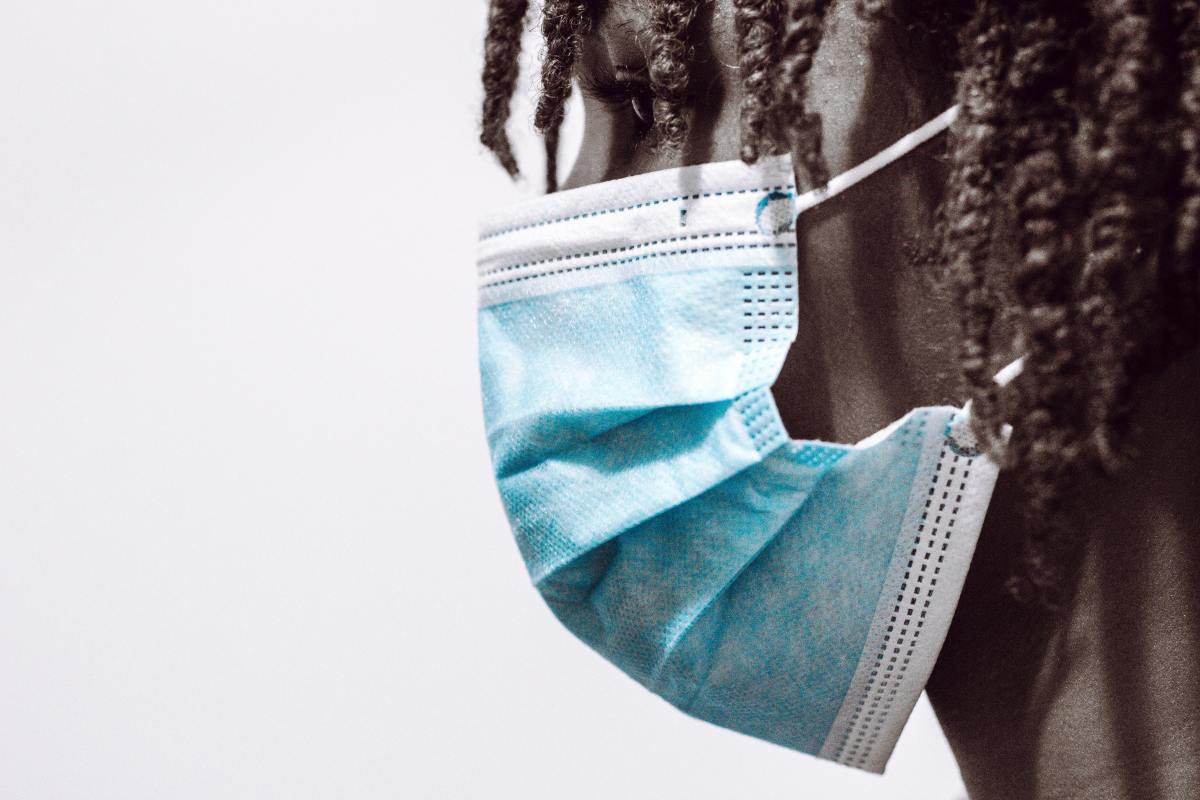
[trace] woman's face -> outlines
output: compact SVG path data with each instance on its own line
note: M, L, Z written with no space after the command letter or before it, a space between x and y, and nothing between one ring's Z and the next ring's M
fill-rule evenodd
M689 127L685 141L679 149L653 148L649 134L652 112L647 73L650 48L645 9L635 0L617 0L610 2L584 42L577 77L582 90L585 118L584 135L580 153L563 187L570 188L676 166L738 158L740 86L738 79L736 43L732 25L731 0L722 0L697 19L694 28L696 48L689 75L689 96L686 111Z
M792 436L856 442L920 405L963 402L957 386L957 313L953 300L914 264L913 255L927 233L945 176L939 140L803 216L798 224L801 316L797 339L773 392ZM649 135L653 115L646 68L650 51L646 11L637 0L612 0L585 39L577 74L584 95L584 134L580 153L563 188L572 188L661 169L738 158L740 149L739 113L742 96L731 0L703 4L692 32L696 50L689 64L686 137L679 148L655 148ZM948 103L938 77L914 61L903 37L858 17L851 1L834 3L810 77L812 108L823 117L823 149L832 175L858 164L944 110Z

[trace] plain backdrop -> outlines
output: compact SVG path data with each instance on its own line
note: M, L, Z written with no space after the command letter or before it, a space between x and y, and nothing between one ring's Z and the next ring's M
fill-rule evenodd
M537 192L537 180L511 185L475 142L485 4L479 0L433 3L288 0L60 2L6 3L0 48L0 799L17 800L316 798L909 798L949 800L963 795L956 769L927 704L920 705L884 778L860 774L686 718L621 674L561 629L528 582L492 484L481 421L475 347L473 255L477 212ZM539 175L538 142L528 133L531 87L518 96L513 125L528 174ZM577 142L580 122L573 115L566 138Z

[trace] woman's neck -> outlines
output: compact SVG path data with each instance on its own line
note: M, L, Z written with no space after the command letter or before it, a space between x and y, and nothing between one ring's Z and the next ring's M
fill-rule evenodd
M998 489L954 623L928 690L974 799L1073 798L1200 798L1200 359L1194 353L1151 381L1138 405L1134 460L1116 476L1090 478L1070 506L1070 521L1081 537L1083 550L1073 596L1059 613L1019 606L1004 594L1004 581L1014 568L1024 532L1020 520L1020 492L1006 475Z

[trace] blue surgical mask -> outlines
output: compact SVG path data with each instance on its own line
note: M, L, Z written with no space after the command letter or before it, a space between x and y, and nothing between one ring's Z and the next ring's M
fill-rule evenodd
M997 465L978 449L964 408L922 407L856 445L794 440L786 433L770 390L797 330L795 218L942 132L954 118L953 109L820 190L796 195L789 158L707 164L646 174L555 194L504 211L484 223L479 248L479 343L486 428L500 494L533 583L565 627L629 675L688 714L743 733L865 770L881 772L934 664L954 611L997 474Z

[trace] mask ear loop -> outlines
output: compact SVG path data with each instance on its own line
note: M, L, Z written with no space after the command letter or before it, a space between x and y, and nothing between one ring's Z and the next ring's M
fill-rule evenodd
M830 179L826 185L810 190L796 198L796 215L800 214L845 191L928 142L948 129L957 118L960 107L956 104L866 160Z
M1024 356L1016 359L996 373L994 377L994 382L1001 387L1005 387L1021 374L1023 368Z
M994 377L995 384L1004 388L1023 372L1024 356L1021 356L1000 370ZM997 456L1001 465L1005 465L1009 460L1007 454L1007 445L1012 434L1013 426L1009 423L1004 423L1001 428Z
M970 400L964 404L960 417L953 424L952 436L959 440L975 441L975 437L971 429L971 414L972 404ZM999 387L1005 387L1021 374L1023 368L1024 356L1016 359L997 372L992 379ZM1007 461L1006 450L1013 428L1011 424L1006 423L1001 426L995 452L990 455L996 463L1001 467L1005 466Z
M825 185L811 190L796 198L796 216L843 192L920 147L950 128L957 118L960 108L956 104L863 162L834 177ZM998 386L1005 387L1022 372L1024 356L1015 360L996 373L993 379ZM973 434L969 434L971 405L969 400L963 407L959 420L953 426L966 438L974 440ZM1007 423L1001 428L996 459L1001 464L1004 460L1004 449L1011 435L1012 425ZM890 429L885 429L855 446L866 446L877 440Z

